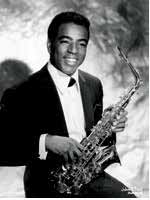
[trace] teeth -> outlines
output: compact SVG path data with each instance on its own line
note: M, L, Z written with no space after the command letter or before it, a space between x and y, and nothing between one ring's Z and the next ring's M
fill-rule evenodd
M76 59L72 58L68 58L65 60L74 61L75 63Z
M77 60L73 58L66 58L66 62L69 64L75 64Z

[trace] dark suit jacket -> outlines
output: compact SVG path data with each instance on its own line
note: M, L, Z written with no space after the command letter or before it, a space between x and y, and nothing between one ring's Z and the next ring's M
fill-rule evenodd
M68 133L62 108L56 88L52 79L47 70L47 64L41 70L30 76L28 80L20 84L20 85L7 90L4 94L1 102L0 119L1 124L0 131L1 135L0 150L0 165L5 165L9 166L16 165L27 165L24 178L26 195L29 197L40 197L49 196L50 190L48 183L49 171L54 167L56 162L62 158L49 152L46 160L44 161L39 160L39 139L41 134L48 133L63 136L68 136ZM103 96L103 92L101 83L99 79L89 74L79 70L79 82L81 89L81 93L86 125L85 129L88 136L92 127L101 117L103 104L102 102Z

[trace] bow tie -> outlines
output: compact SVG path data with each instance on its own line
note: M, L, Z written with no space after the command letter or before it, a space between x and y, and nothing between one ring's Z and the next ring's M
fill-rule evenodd
M73 86L76 82L76 80L75 79L71 77L69 82L68 87L69 87Z

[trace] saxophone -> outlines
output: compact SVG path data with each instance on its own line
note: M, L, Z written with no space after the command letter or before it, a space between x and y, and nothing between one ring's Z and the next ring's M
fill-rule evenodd
M119 47L117 47L119 52L119 56L130 68L134 76L135 80L134 84L130 88L126 94L121 97L120 101L112 106L105 109L102 116L101 120L92 128L90 135L82 140L81 143L83 147L83 151L81 157L77 160L72 163L73 164L68 164L66 168L64 166L58 167L55 171L51 171L49 179L54 186L55 190L62 194L75 195L79 194L80 190L82 186L88 183L99 175L108 166L113 163L121 163L114 143L108 146L104 146L103 144L106 139L112 135L112 125L115 120L117 115L121 112L121 110L125 109L129 102L130 102L131 98L141 85L142 81L139 74L134 67L130 63L127 58Z

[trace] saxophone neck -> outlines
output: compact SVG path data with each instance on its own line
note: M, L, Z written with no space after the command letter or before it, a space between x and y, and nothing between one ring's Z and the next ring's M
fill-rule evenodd
M117 50L119 51L119 56L121 59L122 60L128 65L134 77L135 82L134 83L132 87L129 91L128 94L129 92L129 96L132 96L141 85L143 85L143 82L138 71L137 70L129 61L127 57L123 52L120 47L117 46Z
M129 61L127 57L121 49L121 48L117 46L117 50L119 51L119 56L121 59L122 60L128 65L131 71L134 76L135 82L134 84L135 90L139 88L143 83L142 79L141 78L139 73L135 67L133 67L133 66Z

